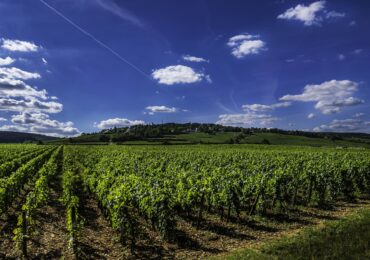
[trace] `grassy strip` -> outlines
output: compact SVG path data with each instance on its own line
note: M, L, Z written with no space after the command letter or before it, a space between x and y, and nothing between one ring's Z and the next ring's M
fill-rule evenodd
M265 245L259 250L246 249L238 251L222 257L219 259L311 259L370 259L370 209L362 209L354 214L340 220L326 222L324 227L313 227L304 229L299 235L283 238Z

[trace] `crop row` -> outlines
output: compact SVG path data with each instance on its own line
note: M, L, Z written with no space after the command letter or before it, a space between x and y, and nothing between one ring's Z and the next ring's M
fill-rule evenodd
M213 151L209 148L199 149L134 149L107 147L70 147L66 147L66 154L74 158L75 174L80 175L83 183L97 199L105 215L110 219L112 226L122 234L122 238L130 238L132 243L140 226L137 219L144 218L164 237L169 237L176 225L176 215L191 214L197 216L199 225L205 210L218 214L222 219L243 214L264 214L268 211L284 210L299 205L333 206L338 199L354 199L364 193L370 194L370 163L368 151L304 150L297 151L271 150L258 151L254 150L228 149Z

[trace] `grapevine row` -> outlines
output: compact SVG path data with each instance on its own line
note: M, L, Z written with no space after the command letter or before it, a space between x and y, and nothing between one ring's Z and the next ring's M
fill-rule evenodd
M0 215L7 211L8 207L12 204L13 200L19 195L19 193L23 187L33 176L42 166L45 162L50 156L54 149L49 149L44 152L28 162L19 168L12 174L8 177L2 178L0 184Z
M34 232L34 227L35 221L34 216L37 209L46 204L50 191L49 185L51 178L57 174L60 167L60 163L62 158L62 147L60 147L54 151L51 156L47 163L45 163L39 171L34 177L36 179L33 190L28 193L26 200L22 207L20 215L18 217L18 222L16 227L13 232L17 247L21 249L23 257L27 257L27 240L29 240Z
M219 214L222 219L229 219L233 213L238 217L243 211L247 214L263 214L269 211L282 210L299 205L308 205L329 206L334 205L338 198L353 199L361 194L370 194L370 168L369 153L363 152L324 151L320 152L302 151L246 151L235 149L211 152L208 148L203 150L187 150L155 149L148 151L138 149L131 151L123 148L101 147L95 149L80 147L68 147L68 154L70 152L83 170L82 181L96 197L105 213L111 221L113 227L120 231L123 237L130 237L132 241L138 228L137 221L139 216L143 217L166 238L176 226L176 215L194 213L198 218L198 226L202 219L202 215L205 210Z

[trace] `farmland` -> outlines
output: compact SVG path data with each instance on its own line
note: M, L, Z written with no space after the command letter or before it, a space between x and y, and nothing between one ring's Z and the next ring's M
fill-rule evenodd
M0 194L1 232L0 258L14 258L27 255L31 258L49 257L82 258L88 257L117 259L124 258L195 258L224 254L239 248L246 247L324 220L336 219L359 208L369 207L370 183L370 150L322 148L289 146L248 145L137 146L31 145L1 145L0 156Z

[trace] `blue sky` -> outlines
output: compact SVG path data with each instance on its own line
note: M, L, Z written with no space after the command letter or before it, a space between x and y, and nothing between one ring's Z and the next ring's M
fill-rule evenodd
M318 131L370 132L369 102L370 98L370 33L369 1L302 1L289 0L243 1L197 0L192 1L148 0L123 1L101 0L1 0L0 8L0 130L25 131L60 136L72 136L84 132L98 131L103 128L146 123L175 122L206 122L249 127L272 127Z

